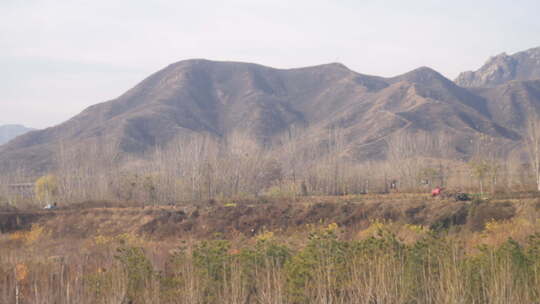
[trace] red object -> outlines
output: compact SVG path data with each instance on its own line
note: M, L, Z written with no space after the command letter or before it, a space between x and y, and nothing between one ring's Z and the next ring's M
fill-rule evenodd
M433 197L440 195L442 190L440 187L435 187L437 188L433 189L431 193Z

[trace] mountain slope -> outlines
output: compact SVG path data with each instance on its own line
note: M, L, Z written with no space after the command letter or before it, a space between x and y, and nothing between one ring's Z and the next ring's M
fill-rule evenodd
M453 151L447 151L451 157L465 157L472 153L470 142L476 139L479 134L489 135L499 141L502 147L510 142L518 141L520 137L518 133L492 120L486 100L466 89L459 87L434 70L423 67L400 76L388 79L389 86L369 97L367 102L341 114L338 120L346 121L351 130L351 137L360 137L357 154L363 151L372 155L381 155L385 145L407 134L413 135L421 133L428 134L435 139L444 136L451 144ZM342 123L340 127L348 127Z
M3 125L1 126L0 127L0 145L1 145L8 142L14 138L18 136L26 133L33 130L33 129L20 125Z
M527 125L527 121L535 115L540 115L540 80L533 80L529 81L511 81L493 88L470 88L476 95L481 96L487 101L486 105L490 114L494 120L503 125L518 131L524 132Z
M457 77L455 81L458 85L465 87L493 87L514 80L524 81L540 79L540 47L531 49L511 55L504 53L490 58L479 70L464 72Z
M385 158L390 142L407 134L414 136L420 132L436 138L444 135L452 145L451 157L465 157L470 154L469 143L480 134L489 135L503 147L511 147L520 140L519 132L495 119L489 99L492 93L475 91L460 87L432 69L421 68L393 78L385 78L360 74L336 63L304 68L283 70L247 63L188 60L173 64L152 75L116 99L92 106L68 121L55 127L21 136L0 148L0 168L9 169L24 167L40 171L54 167L54 154L62 147L87 149L89 145L102 146L107 145L114 155L141 155L157 146L161 146L181 136L193 134L208 134L222 139L237 132L245 133L253 137L262 145L270 145L274 139L294 126L304 128L309 136L323 142L330 130L340 130L346 140L345 151L351 158L362 159Z

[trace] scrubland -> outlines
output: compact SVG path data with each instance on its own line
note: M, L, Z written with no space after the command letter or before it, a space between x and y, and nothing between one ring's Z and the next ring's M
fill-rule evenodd
M0 215L0 303L537 303L540 299L540 200L533 194L506 194L478 197L468 202L457 202L451 199L432 198L423 194L390 193L340 196L311 196L291 198L263 198L248 200L214 200L174 206L147 206L110 202L91 202L62 206L54 210L4 208Z

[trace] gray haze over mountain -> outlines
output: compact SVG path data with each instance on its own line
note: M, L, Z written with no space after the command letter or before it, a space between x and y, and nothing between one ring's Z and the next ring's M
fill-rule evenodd
M30 125L41 128L61 123L92 104L117 97L151 73L170 63L190 58L206 58L224 61L255 62L279 68L311 66L327 62L342 62L354 71L388 77L405 73L420 66L429 66L450 78L455 78L461 71L476 70L487 57L504 52L511 54L540 44L540 18L536 15L540 8L540 2L535 0L511 1L438 1L371 1L278 0L184 1L162 0L150 1L106 0L80 1L32 0L26 1L0 0L0 109L0 121Z
M21 125L0 125L0 145L6 143L14 138L18 136L26 133L32 130L34 130Z

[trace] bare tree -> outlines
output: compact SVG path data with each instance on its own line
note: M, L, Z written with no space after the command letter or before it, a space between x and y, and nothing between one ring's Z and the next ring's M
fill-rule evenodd
M537 114L533 117L529 119L527 128L526 145L528 154L531 164L531 166L534 171L536 182L537 191L540 191L540 129L540 119Z

